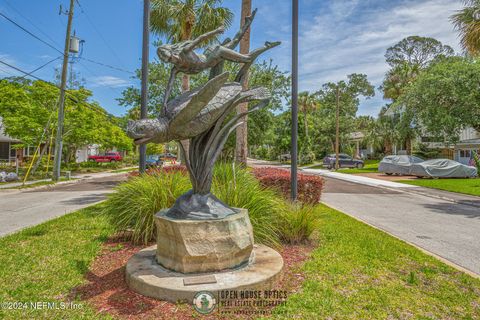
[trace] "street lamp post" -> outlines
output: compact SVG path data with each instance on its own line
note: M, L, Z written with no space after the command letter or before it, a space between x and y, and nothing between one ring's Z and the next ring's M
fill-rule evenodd
M292 123L291 146L291 197L292 201L297 201L297 191L298 187L297 174L298 142L298 13L299 7L298 0L293 0L292 3L292 90L291 94L292 96L291 105Z
M141 119L145 119L149 116L147 114L148 96L148 72L149 50L149 26L150 4L150 0L144 0L143 25L142 53L142 62L141 85ZM139 170L142 174L146 169L146 144L141 144L139 150L140 155L139 158Z

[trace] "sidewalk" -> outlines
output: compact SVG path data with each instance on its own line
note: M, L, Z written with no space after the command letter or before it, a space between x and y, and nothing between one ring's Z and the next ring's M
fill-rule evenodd
M71 176L71 180L66 180L58 182L54 185L61 185L75 183L86 180L91 179L104 178L117 175L120 173L118 172L114 172L118 170L112 170L110 171L101 172L93 173L88 173ZM0 184L0 189L14 189L23 186L23 182L16 182L12 183ZM25 182L25 185L30 185L42 182L51 182L53 179L42 179L38 180L29 181ZM126 167L128 168L117 169L120 170L134 169L137 167ZM46 187L44 186L38 186L41 187ZM122 173L127 173L126 171ZM52 184L48 186L53 186Z
M405 189L411 189L422 188L414 185L409 185L390 181L375 179L357 175L346 174L342 173L335 172L323 169L301 169L302 172L320 175L326 177L360 184L365 185L376 187L384 187L398 189L398 188Z

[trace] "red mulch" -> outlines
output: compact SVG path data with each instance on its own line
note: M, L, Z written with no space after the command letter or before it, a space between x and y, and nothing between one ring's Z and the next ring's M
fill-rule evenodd
M133 245L118 236L107 241L86 275L86 284L73 289L71 293L72 297L78 297L91 305L98 310L98 314L109 314L115 318L126 319L193 319L201 316L188 304L175 304L146 297L129 290L125 282L124 274L127 261L133 254L145 247ZM285 263L282 278L274 289L279 290L286 290L289 295L300 290L304 277L300 267L308 257L314 246L309 245L285 245L281 254ZM200 318L204 319L218 319L218 315L214 314Z

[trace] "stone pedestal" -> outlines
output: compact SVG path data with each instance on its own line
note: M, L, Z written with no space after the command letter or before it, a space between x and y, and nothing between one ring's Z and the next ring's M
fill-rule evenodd
M247 209L238 209L239 213L217 220L179 220L166 217L167 210L159 212L155 217L157 229L157 244L156 261L166 269L185 274L194 273L216 272L245 266L249 263L252 253L254 241L252 226L250 222Z

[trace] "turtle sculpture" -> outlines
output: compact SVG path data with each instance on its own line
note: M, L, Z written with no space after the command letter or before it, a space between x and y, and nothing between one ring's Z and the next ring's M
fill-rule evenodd
M129 122L127 132L136 144L152 143L165 143L171 141L190 140L190 146L187 151L180 142L179 146L185 157L185 163L193 186L192 190L178 198L175 204L166 215L176 219L220 219L237 212L210 193L214 165L228 137L247 114L268 105L271 96L268 90L261 87L244 90L241 83L251 65L260 54L280 44L267 42L265 46L245 55L233 51L249 28L255 15L256 9L232 41L228 39L221 44L208 47L205 55L196 54L193 50L207 39L224 31L220 28L205 34L192 41L187 41L172 45L161 46L157 51L160 59L173 64L171 75L165 94L165 101L160 115L156 118ZM194 74L210 69L210 80L201 87L185 92L172 100L168 101L177 72ZM243 64L233 82L228 82L230 74L223 71L223 62L228 61ZM255 101L258 103L246 112L229 117L238 104Z

